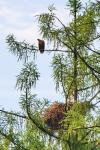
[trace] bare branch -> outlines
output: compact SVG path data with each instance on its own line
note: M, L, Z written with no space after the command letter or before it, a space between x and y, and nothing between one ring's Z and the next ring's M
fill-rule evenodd
M23 115L19 115L18 113L9 112L4 110L0 110L1 113L3 113L16 116L17 117L23 118L24 119L28 119L28 117Z
M87 90L94 87L95 87L99 85L97 82L96 84L94 84L90 86L83 88L77 90L79 91Z
M95 95L88 101L91 102L92 102L92 99L93 101L95 97L99 94L100 94L100 90L98 91L97 91Z
M68 50L53 49L46 49L43 51L50 52L62 52L60 53L65 52L65 53L68 52L72 52ZM39 49L35 49L31 47L26 48L32 51L36 51L39 52Z
M100 55L100 53L94 50L91 50L93 49L87 46L88 45L84 45L84 43L81 43L80 47L84 46L89 50L99 55ZM82 44L83 44L83 45L82 46Z

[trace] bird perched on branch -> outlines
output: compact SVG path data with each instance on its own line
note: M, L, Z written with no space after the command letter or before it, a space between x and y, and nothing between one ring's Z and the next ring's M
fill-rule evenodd
M43 53L45 48L45 44L44 40L37 39L38 41L38 46L40 53Z

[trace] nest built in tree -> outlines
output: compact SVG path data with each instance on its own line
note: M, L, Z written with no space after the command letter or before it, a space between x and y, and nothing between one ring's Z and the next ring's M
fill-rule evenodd
M76 103L70 102L66 103L68 104L55 102L52 104L47 108L45 110L43 114L43 118L44 122L50 129L55 130L63 128L62 120L64 119L65 115L65 113L77 104L78 110L80 109L80 111L82 114L86 114L87 110L90 110L90 107L89 102L84 102Z
M43 114L43 119L46 125L52 129L53 130L59 129L63 127L62 123L61 122L64 118L64 113L69 110L71 106L72 108L73 103L70 102L70 104L69 102L66 110L66 104L62 103L55 102L46 109L45 110Z

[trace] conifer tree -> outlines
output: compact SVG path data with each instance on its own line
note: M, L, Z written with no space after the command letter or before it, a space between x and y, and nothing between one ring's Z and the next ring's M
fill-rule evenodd
M18 57L18 61L23 61L23 67L17 77L16 87L20 90L21 94L20 103L23 113L21 114L14 112L8 112L4 110L0 110L1 114L0 137L1 139L0 146L5 145L4 150L8 149L33 150L38 150L42 148L44 150L86 150L100 150L100 111L98 107L100 99L100 51L96 46L100 40L100 33L99 29L100 23L100 4L98 1L92 2L88 1L87 5L82 4L82 0L69 0L66 3L66 10L70 8L70 13L72 18L67 25L62 22L58 16L56 16L56 8L52 4L48 9L48 13L43 13L37 16L40 29L43 39L48 41L53 47L51 50L45 49L43 53L49 52L54 53L52 60L52 66L53 74L56 90L63 93L65 102L64 103L67 108L63 113L63 118L60 123L62 124L61 128L54 130L48 127L43 120L42 115L46 107L48 109L48 102L46 99L42 100L37 98L37 96L32 94L32 88L36 86L37 81L39 80L40 74L35 63L35 54L38 52L38 48L34 45L30 45L24 41L19 43L13 35L9 35L7 38L7 43L9 46L10 50L14 55ZM68 105L69 101L74 104L68 110ZM30 61L33 59L34 61Z

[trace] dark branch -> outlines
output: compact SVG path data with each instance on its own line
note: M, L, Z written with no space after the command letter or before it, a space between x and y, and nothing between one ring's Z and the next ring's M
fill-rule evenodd
M100 94L100 90L98 91L97 91L95 95L88 101L91 102L92 102L92 99L93 101L95 97L99 94Z
M68 52L72 52L71 51L65 50L53 49L46 49L43 51L52 52L66 52L64 53ZM31 47L26 48L32 51L36 51L39 52L39 49L35 49Z
M94 50L91 49L93 48L91 48L86 45L83 45L85 44L81 42L81 43L80 47L84 46L89 50L99 55L100 55L100 53Z
M97 82L96 84L94 84L90 86L83 88L77 90L79 91L87 90L94 87L95 87L99 85Z
M20 115L17 113L9 112L4 110L0 110L1 113L3 113L16 116L17 117L23 118L24 119L28 119L28 117L26 116Z
M77 144L81 144L79 143L82 142L91 132L91 130L89 130L78 142Z

